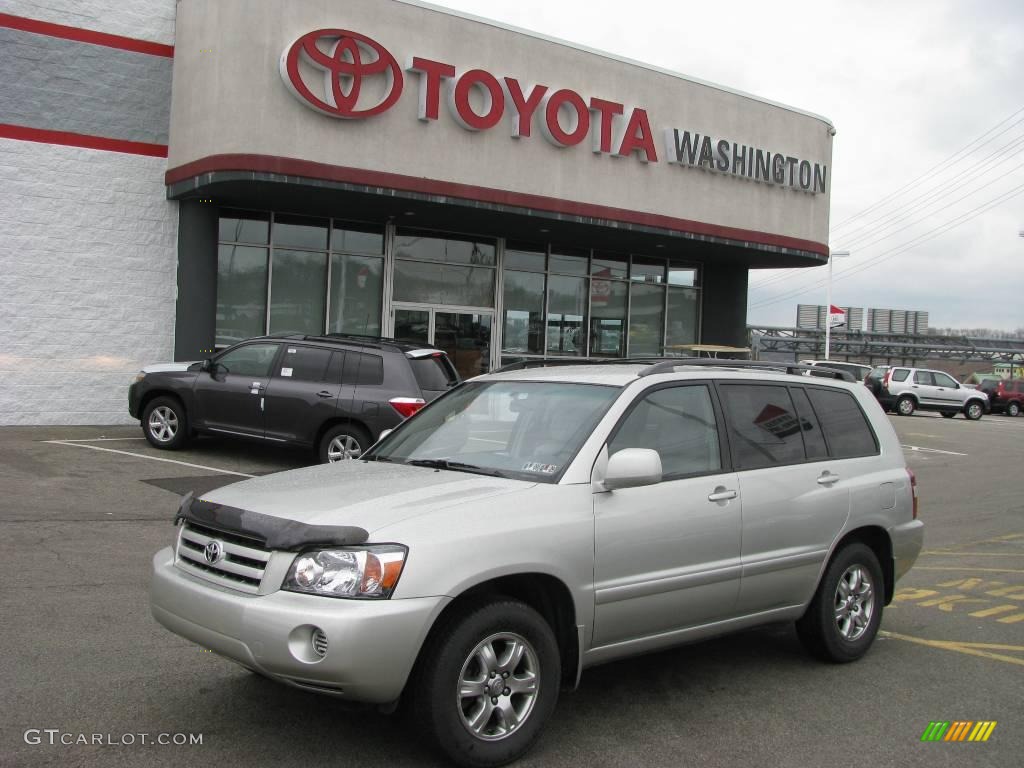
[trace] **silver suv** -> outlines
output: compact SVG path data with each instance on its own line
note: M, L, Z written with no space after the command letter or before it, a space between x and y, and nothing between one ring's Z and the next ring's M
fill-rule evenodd
M168 629L267 677L301 688L391 708L402 697L418 726L443 753L464 766L498 766L517 758L531 746L554 709L561 689L574 687L586 667L770 622L793 621L809 652L831 662L853 662L870 649L897 581L912 567L923 544L914 483L893 428L864 385L842 381L764 369L764 364L678 361L508 369L460 385L402 424L359 459L247 480L181 503L175 543L154 556L151 601L153 616Z
M987 394L982 391L966 387L944 372L936 370L895 366L885 372L881 381L878 396L879 401L887 410L895 410L899 415L910 416L917 410L939 411L945 418L952 418L962 412L968 420L977 420L990 411L990 402Z

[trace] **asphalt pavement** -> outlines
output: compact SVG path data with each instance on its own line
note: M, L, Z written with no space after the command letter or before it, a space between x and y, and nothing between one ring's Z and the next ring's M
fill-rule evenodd
M522 766L818 766L848 764L879 766L1019 766L1024 742L1024 418L988 416L977 422L919 414L909 418L891 417L920 485L921 515L927 525L925 551L885 611L881 636L868 656L853 665L824 665L806 656L789 625L773 626L587 670L577 692L563 693L556 715ZM137 427L0 428L0 765L152 766L205 764L223 766L441 766L404 721L266 681L165 631L149 615L147 594L151 556L173 538L171 520L181 494L309 463L305 454L209 439L171 455L148 447ZM932 721L997 722L985 743L920 741Z

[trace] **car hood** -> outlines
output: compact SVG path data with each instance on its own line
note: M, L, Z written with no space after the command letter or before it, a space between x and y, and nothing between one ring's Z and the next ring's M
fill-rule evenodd
M500 478L453 471L378 462L345 461L273 474L225 486L203 495L202 500L312 525L358 526L369 532L417 516L471 502L477 503L493 497L527 490L536 484L526 481Z
M146 366L142 368L142 373L147 374L152 373L175 372L182 372L187 370L189 366L194 365L196 361L191 361L187 362L171 362L154 364Z

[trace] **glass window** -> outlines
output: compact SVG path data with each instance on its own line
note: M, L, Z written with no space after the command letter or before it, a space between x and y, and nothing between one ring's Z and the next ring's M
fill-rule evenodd
M947 374L939 372L934 372L932 375L936 386L944 387L953 389L957 388L957 384L955 380Z
M665 290L662 286L634 284L630 286L631 292L629 338L629 353L630 357L641 356L659 356L663 354L663 339Z
M634 256L632 260L632 266L630 276L631 280L640 282L661 284L665 282L666 265L666 261L662 259Z
M505 351L533 354L543 354L543 310L545 283L545 276L541 274L509 271L504 271L503 276L503 347Z
M480 307L492 307L494 300L494 287L495 269L489 268L399 260L395 260L393 297L395 301Z
M318 382L325 380L332 352L327 349L289 345L285 347L285 352L277 368L277 376L302 381Z
M547 351L551 353L584 356L586 352L587 279L557 275L550 275L548 282L547 340Z
M908 377L909 373L909 369L893 369L891 376L891 380L900 382L905 381Z
M250 212L239 212L231 211L220 217L218 239L222 241L266 245L268 242L270 226L269 221L269 214Z
M312 249L327 250L327 221L325 220L285 215L276 215L274 220L273 243L275 247L287 246L303 249Z
M802 430L806 455L810 459L822 459L828 457L827 447L818 421L811 406L806 393L803 389L794 387L789 390L796 407L796 411Z
M330 299L328 325L329 332L374 336L381 335L382 292L383 280L383 259L349 254L331 254Z
M662 459L663 479L718 471L722 468L716 419L707 385L692 385L660 389L644 397L633 409L619 427L609 444L608 451L610 456L625 448L644 448L656 450Z
M271 299L269 328L271 333L296 333L318 335L324 332L326 268L326 253L318 253L274 249L271 276Z
M913 380L915 384L934 386L934 379L932 373L925 371L915 371Z
M443 392L458 383L458 377L452 365L444 355L434 354L428 357L422 357L410 360L410 366L421 390L427 393L434 393Z
M509 242L506 246L504 257L504 268L513 269L544 272L546 255L544 246L532 246L520 243Z
M240 376L259 378L269 377L271 367L280 345L276 343L254 343L229 350L215 360L218 367L218 373L228 373Z
M801 437L802 428L787 388L783 386L759 385L728 385L721 386L724 410L729 427L735 468L741 470L803 462L805 457L803 441Z
M549 271L577 275L587 275L588 269L589 250L583 249L558 247L552 249L549 259Z
M343 383L358 385L381 385L383 381L383 361L382 356L348 351L345 356L342 377Z
M851 393L845 391L810 388L808 394L822 425L832 458L848 458L878 454L878 446L873 432L865 416Z
M671 285L691 287L697 285L697 269L693 267L674 266L670 265L668 269L668 284Z
M597 277L605 278L626 279L628 271L628 257L625 255L614 254L595 250L591 265L591 274Z
M627 283L620 281L604 279L594 276L591 280L591 292L590 355L597 357L625 357L625 331L626 323Z
M412 259L445 262L452 264L483 265L491 266L495 265L495 246L492 241L457 238L434 237L407 231L395 235L395 256L399 259Z
M335 251L355 252L379 255L384 254L384 232L383 227L375 225L355 223L335 220L333 224L330 248Z
M668 316L666 330L666 351L681 351L672 349L673 346L694 344L697 340L698 291L694 289L668 287Z
M488 372L490 368L490 345L493 315L490 313L446 312L434 311L434 345L446 353L448 359L463 379L468 379Z
M261 248L220 244L218 250L216 345L229 345L265 333L268 248Z
M394 311L395 320L394 325L394 337L400 341L429 345L429 334L430 314L428 310L397 308Z

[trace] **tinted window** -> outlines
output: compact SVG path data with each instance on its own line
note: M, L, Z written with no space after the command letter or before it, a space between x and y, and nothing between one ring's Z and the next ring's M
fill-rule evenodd
M277 375L283 378L291 378L296 380L316 382L325 380L326 372L331 355L330 350L310 347L290 347L285 348L285 353L277 369Z
M796 407L796 412L801 424L806 455L809 460L827 458L828 454L827 447L817 418L803 389L792 388L790 392Z
M381 356L354 352L346 352L343 368L343 380L344 384L365 385L379 385L383 383L383 361Z
M895 381L901 382L906 380L909 374L909 369L894 369L890 378Z
M737 469L751 469L768 466L801 462L805 457L800 424L787 388L782 386L762 385L725 385L721 388L727 421L729 425L734 461Z
M269 377L271 365L278 351L279 344L250 344L229 351L217 359L217 365L223 368L228 373L241 376L251 376L257 378Z
M410 364L415 377L421 390L434 392L443 391L457 383L458 380L452 365L441 355L422 358L410 359Z
M874 435L854 396L848 392L836 390L810 389L808 393L814 409L820 420L829 446L832 458L847 458L877 454L878 450Z
M660 454L664 478L720 471L721 464L717 424L708 388L702 385L674 387L658 390L641 399L622 423L608 446L609 456L625 448L644 448L656 450Z
M946 374L938 372L933 373L934 383L938 386L956 389L957 384L953 378Z
M933 376L930 372L922 371L917 371L914 375L914 383L924 385L931 385L935 384Z

